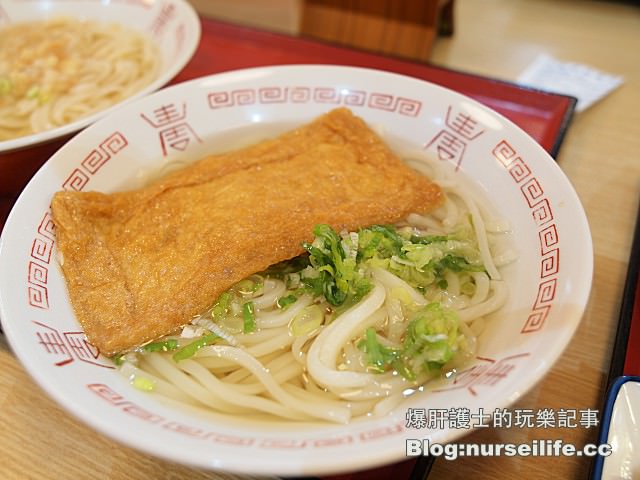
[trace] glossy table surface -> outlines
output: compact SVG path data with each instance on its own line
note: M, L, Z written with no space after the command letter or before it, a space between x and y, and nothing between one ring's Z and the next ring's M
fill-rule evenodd
M513 80L538 53L548 53L561 59L582 62L625 77L624 85L587 111L574 115L556 158L578 192L588 216L595 246L595 269L592 295L579 330L563 356L543 381L514 404L512 409L600 409L616 330L640 190L640 66L640 9L631 5L611 3L508 0L488 0L484 2L459 1L456 16L457 31L453 37L438 40L432 55L433 64L483 76L476 82L469 82L469 76L461 76L458 89L472 96L485 96L486 104L508 95L515 97L492 107L501 108L516 121L530 121L531 134L550 151L554 150L567 110L565 97L538 95L527 97L527 92L501 82L487 81L485 77ZM49 399L22 368L0 336L0 475L4 478L165 478L216 479L236 476L198 470L166 462L119 445L86 427ZM575 457L519 458L493 457L435 461L428 478L549 478L551 470L554 478L587 478L591 461ZM559 438L579 446L596 440L597 428L484 428L465 436L464 443L526 442L535 439ZM335 62L384 68L418 76L429 70L435 82L440 74L452 81L457 75L446 70L346 50ZM265 43L261 32L226 26L204 38L203 49L220 47L227 42L259 54ZM243 66L246 58L212 59L196 56L193 63L177 80ZM272 63L305 63L304 50L294 50L278 59L274 49ZM0 192L0 217L13 202L10 192ZM527 100L543 101L534 110L518 111ZM1 172L0 187L12 174ZM203 21L205 29L214 27L217 22ZM403 478L398 466L397 478Z

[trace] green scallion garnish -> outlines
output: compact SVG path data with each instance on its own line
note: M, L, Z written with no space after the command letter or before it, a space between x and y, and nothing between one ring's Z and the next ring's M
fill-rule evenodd
M256 330L255 308L253 302L250 301L243 304L242 312L243 312L244 327L243 329L244 333L250 333Z
M279 298L276 303L279 308L284 309L291 305L297 301L297 296L293 294L289 294L291 295L284 296Z
M175 362L178 362L190 358L196 354L202 347L209 345L214 342L219 338L217 334L208 334L201 337L178 350L174 353L172 357Z
M141 347L147 352L164 352L176 350L178 347L178 341L175 339L169 339L169 340L150 343Z

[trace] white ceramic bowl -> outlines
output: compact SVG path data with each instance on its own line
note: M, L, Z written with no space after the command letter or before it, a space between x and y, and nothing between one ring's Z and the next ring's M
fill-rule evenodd
M60 16L65 16L87 20L95 20L118 23L141 32L152 38L160 49L162 60L160 72L154 81L131 97L106 109L68 124L46 131L9 140L0 141L0 154L50 141L76 132L117 108L124 103L143 96L164 86L186 65L193 55L200 41L201 29L200 21L195 11L186 0L116 0L112 1L90 0L69 0L61 1L39 0L28 1L16 0L0 0L0 28L14 23L48 19Z
M434 442L449 442L468 432L462 429L407 428L406 414L409 408L434 409L469 408L471 413L489 413L518 399L547 373L574 335L588 298L592 274L592 243L586 218L576 193L553 159L516 125L476 102L449 90L405 76L358 68L323 66L284 66L243 70L201 78L165 89L119 109L77 135L50 159L27 186L10 215L0 242L0 313L4 330L17 356L41 386L72 413L101 432L132 447L182 463L237 472L292 475L322 474L366 468L404 459L406 438L429 438ZM49 211L51 195L61 189L112 191L134 183L141 173L156 169L170 159L193 159L209 152L260 139L305 122L338 105L346 106L405 147L425 148L484 192L513 227L512 236L520 258L502 272L512 288L507 305L490 321L480 340L478 355L455 379L430 383L425 392L411 396L386 418L371 418L349 425L329 425L311 428L292 425L259 426L237 418L216 421L169 407L130 386L85 339L72 313L55 256L54 232Z

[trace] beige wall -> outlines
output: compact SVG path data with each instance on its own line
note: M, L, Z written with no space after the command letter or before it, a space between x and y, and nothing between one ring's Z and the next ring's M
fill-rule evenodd
M299 28L300 6L301 0L189 0L197 11L206 15L224 20L292 34L296 34Z

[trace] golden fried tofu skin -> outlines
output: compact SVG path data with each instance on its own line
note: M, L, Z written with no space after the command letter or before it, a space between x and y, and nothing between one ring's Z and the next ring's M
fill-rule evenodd
M336 109L301 127L277 137L237 151L208 157L170 174L138 190L115 193L60 191L52 199L52 212L56 228L57 246L72 306L89 340L105 354L115 354L177 331L197 314L205 311L220 294L239 281L276 263L303 254L301 242L313 240L313 229L316 224L328 224L338 231L403 220L411 212L426 213L441 203L442 193L437 185L406 166L364 122L346 109Z

